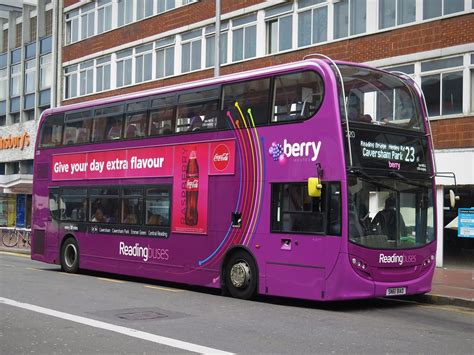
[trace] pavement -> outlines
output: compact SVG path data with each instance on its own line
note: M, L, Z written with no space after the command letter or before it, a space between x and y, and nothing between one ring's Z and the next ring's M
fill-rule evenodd
M465 266L461 267L448 265L447 267L436 267L432 284L432 291L424 295L400 297L400 298L418 302L431 304L448 305L470 308L474 309L474 266ZM2 251L26 254L30 254L29 245L12 248L8 248L1 245L0 250Z

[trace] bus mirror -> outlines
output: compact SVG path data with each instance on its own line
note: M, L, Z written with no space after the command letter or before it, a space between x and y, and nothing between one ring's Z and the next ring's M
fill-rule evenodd
M460 200L460 197L455 195L455 194L453 190L449 190L449 194L450 204L451 208L454 208L456 204L456 201Z
M308 195L311 197L319 197L321 196L322 186L321 181L319 178L315 178L311 177L313 178L308 178Z

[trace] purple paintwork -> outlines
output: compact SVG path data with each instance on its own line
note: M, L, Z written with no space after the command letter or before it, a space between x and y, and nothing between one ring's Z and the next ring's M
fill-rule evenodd
M304 181L316 174L315 165L309 158L288 160L283 164L273 161L267 152L272 143L290 143L321 142L317 162L324 166L324 181L340 181L343 187L346 183L346 168L342 127L340 121L336 82L332 71L326 61L315 59L181 85L66 106L45 111L40 121L39 128L48 114L155 95L180 89L194 88L303 69L313 69L321 75L325 83L325 93L322 106L314 118L297 124L279 125L257 128L262 146L253 153L262 158L262 179L255 188L261 193L261 198L254 201L259 204L258 217L251 234L233 237L229 232L231 213L239 203L239 187L252 185L251 177L241 182L247 157L242 157L241 146L237 147L235 176L211 176L209 180L208 235L172 234L168 239L143 238L115 235L92 236L87 233L71 232L58 228L57 223L49 218L48 201L48 180L35 179L33 189L33 230L46 230L44 252L40 254L32 252L32 259L58 264L61 242L66 234L73 234L79 242L81 268L213 287L221 287L220 273L226 250L237 244L243 245L255 258L258 268L258 293L318 300L336 300L384 296L386 287L407 287L407 294L424 293L430 290L434 263L421 271L421 263L436 251L435 243L413 250L396 250L397 254L416 254L416 261L410 266L391 265L381 268L378 263L380 251L360 247L348 242L347 188L342 189L342 236L270 234L271 195L270 186L271 182ZM35 172L39 164L50 166L52 154L91 151L150 146L228 139L239 139L236 131L209 132L198 135L182 135L41 150L36 149ZM149 258L119 254L121 246L133 247L136 243L148 250ZM133 179L102 180L100 184L151 184L153 179L139 178ZM350 261L354 255L368 263L368 275L355 270ZM66 185L85 186L87 181L68 181ZM159 183L172 183L172 178L160 178ZM32 250L36 250L33 231ZM283 239L289 240L290 244L282 244ZM243 206L247 196L241 196ZM217 249L222 244L226 245L224 249ZM54 186L62 185L55 181Z

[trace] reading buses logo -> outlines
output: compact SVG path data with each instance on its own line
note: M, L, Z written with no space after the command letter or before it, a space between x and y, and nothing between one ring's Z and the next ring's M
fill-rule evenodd
M139 245L139 243L135 243L134 245L127 245L123 242L120 242L119 247L119 255L123 255L132 257L141 258L145 262L151 259L158 260L163 260L165 261L169 259L169 249L151 248L149 245L144 247Z
M300 158L310 158L313 162L317 160L320 151L321 145L321 141L315 142L314 141L295 143L289 143L286 138L282 145L278 143L274 142L272 144L269 148L269 153L272 157L274 161L278 161L282 164L286 163L286 159L291 157Z
M380 254L379 255L379 263L385 264L388 263L392 264L393 263L397 263L401 266L404 263L415 263L416 261L416 255L398 255L395 253L392 255L386 255L382 253Z

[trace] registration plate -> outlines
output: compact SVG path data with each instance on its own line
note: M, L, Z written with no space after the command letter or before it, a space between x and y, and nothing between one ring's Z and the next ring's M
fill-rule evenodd
M402 295L406 295L406 287L397 287L393 288L387 288L386 291L386 296L393 296Z

